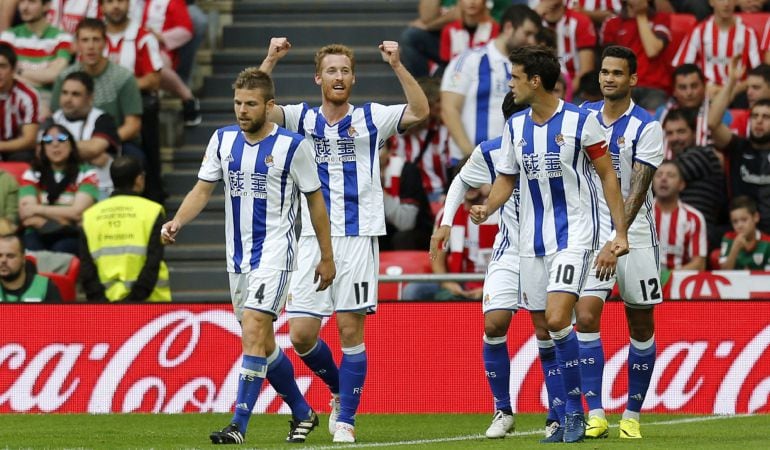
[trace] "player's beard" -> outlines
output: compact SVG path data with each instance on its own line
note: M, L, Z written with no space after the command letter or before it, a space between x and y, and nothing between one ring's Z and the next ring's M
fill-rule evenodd
M5 275L0 275L0 279L1 279L6 282L12 282L17 280L21 275L22 271L25 268L21 267L18 271L14 272L11 272Z
M258 132L264 125L266 121L266 115L262 116L249 121L246 127L241 126L242 131L246 133L253 134Z
M128 14L126 14L121 17L120 17L113 19L113 18L109 16L105 16L106 21L113 25L122 25L128 21Z
M770 132L768 132L764 134L759 136L755 135L753 131L750 131L750 134L749 139L752 144L759 145L765 145L770 143Z
M605 95L603 91L603 95L605 99L605 100L609 100L614 101L620 100L628 96L630 89L620 90L622 89L616 88L617 89L613 92Z

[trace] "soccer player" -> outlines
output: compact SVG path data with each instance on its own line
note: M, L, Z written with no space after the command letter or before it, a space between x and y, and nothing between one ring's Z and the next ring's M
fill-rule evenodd
M618 231L611 248L619 256L627 251L626 230L619 187L605 141L605 136L595 116L588 111L560 100L551 93L560 73L559 61L551 51L540 47L524 47L511 52L512 71L510 85L517 104L529 104L530 108L516 114L507 120L502 139L501 155L496 166L497 174L487 204L473 206L471 213L477 223L483 222L509 199L513 192L519 173L523 177L520 184L520 273L528 275L520 279L521 298L533 309L545 310L547 328L555 344L556 354L566 394L564 427L552 435L548 443L563 435L563 442L578 442L584 439L585 425L580 384L579 349L572 323L573 310L590 268L590 262L596 239L594 207L597 193L591 182L591 166L598 174ZM611 264L600 264L597 269L601 272L615 270Z
M501 438L514 429L515 422L509 396L510 374L510 360L507 344L507 333L513 314L519 309L519 195L518 186L502 208L499 231L495 239L494 249L484 282L482 307L484 315L483 353L485 374L494 398L496 410L491 423L485 433L488 438ZM435 259L438 252L449 239L453 218L463 200L464 193L469 189L492 183L496 176L495 168L500 158L502 137L497 137L478 145L451 184L446 197L442 222L433 235L431 241L431 258ZM558 368L553 341L547 331L544 310L529 310L538 343L539 355L548 393L549 413L546 423L546 438L550 437L563 421L565 395ZM514 102L513 95L509 92L505 97L502 108L504 119L508 119L512 114L522 108Z
M663 134L661 126L649 113L631 100L631 89L637 83L636 57L632 50L621 46L610 46L603 51L599 80L604 100L583 105L587 109L594 111L607 137L611 156L620 181L624 202L624 222L629 224L628 238L629 254L617 260L617 279L621 296L624 301L630 337L628 360L628 402L619 425L621 438L641 438L639 422L641 409L649 384L656 358L653 307L662 302L662 288L659 278L659 248L653 213L651 183L657 168L663 160ZM604 303L614 285L615 275L600 272L589 276L576 308L577 326L584 396L589 408L587 438L602 438L608 436L608 425L602 405L602 376L604 368L604 357L600 335L600 319ZM599 198L600 243L610 241L613 221L604 200ZM616 262L607 243L595 258L601 264L607 261Z
M321 87L322 106L311 108L305 103L280 107L273 110L272 119L303 135L314 147L318 175L321 180L323 196L331 221L332 243L340 276L328 291L316 292L312 282L312 266L319 259L318 248L303 207L302 230L299 245L299 275L293 279L290 291L291 299L287 307L290 318L290 333L292 344L300 357L329 387L333 396L329 427L335 442L355 442L354 424L366 374L367 360L364 339L365 315L376 312L379 257L377 237L385 233L384 211L378 152L390 136L426 119L429 113L428 100L417 82L400 62L398 42L384 41L379 47L383 60L390 64L403 89L408 104L389 106L373 103L355 106L348 103L355 80L355 62L352 50L338 43L322 47L316 54L315 83ZM343 355L339 369L335 364L329 346L318 337L322 320L335 312ZM260 68L269 72L291 47L286 38L272 38L266 59Z
M318 417L304 399L296 384L292 365L275 341L273 323L287 300L287 287L297 263L294 223L297 213L300 191L305 193L308 221L315 228L319 252L311 277L314 289L323 290L329 286L335 276L329 221L313 159L312 148L303 137L282 128L267 120L270 110L274 108L274 87L269 75L250 67L240 73L234 84L234 109L239 123L216 130L210 140L198 175L199 180L185 198L174 219L163 225L161 232L165 242L173 243L181 228L195 218L208 202L218 181L224 180L226 225L227 261L233 307L242 328L243 362L240 372L234 417L228 426L209 435L214 444L243 444L249 419L265 377L291 408L293 418L287 441L302 443L318 423Z

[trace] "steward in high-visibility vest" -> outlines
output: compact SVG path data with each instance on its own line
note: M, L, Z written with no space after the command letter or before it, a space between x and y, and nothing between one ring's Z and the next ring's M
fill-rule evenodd
M139 162L135 158L123 156L114 160L110 171L116 190L111 197L94 205L83 213L83 226L81 276L87 299L97 301L148 301L159 302L171 300L168 269L163 259L163 246L160 240L160 230L165 214L162 205L137 195L144 189L144 173Z

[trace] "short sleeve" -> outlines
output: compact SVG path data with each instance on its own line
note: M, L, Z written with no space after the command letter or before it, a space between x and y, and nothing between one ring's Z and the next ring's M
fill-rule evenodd
M634 160L656 168L661 164L664 158L663 139L663 134L661 126L659 122L655 121L647 124L643 130L639 139L634 156Z
M519 172L519 165L513 143L513 135L511 123L511 118L506 123L503 133L500 154L496 168L497 173L508 175L517 175Z
M120 93L117 98L120 99L120 103L122 107L124 117L130 115L142 116L143 112L143 108L141 96L135 77L131 73L131 76L126 78L125 83L121 86Z
M398 128L406 108L406 104L390 105L388 106L375 103L371 103L371 107L372 119L377 129L378 129L380 138L386 139L398 133Z
M606 141L605 133L594 113L592 113L587 116L582 130L581 139L581 143L583 151L594 145Z
M451 60L442 77L441 87L441 91L453 92L465 96L469 91L471 85L476 77L476 72L472 69L479 66L470 60L474 59L474 53L471 49L459 55Z
M463 166L459 174L460 179L467 185L474 188L477 188L484 184L492 183L492 177L480 146L476 146L467 161Z
M299 128L299 121L302 116L304 110L307 109L307 105L303 103L302 104L284 105L281 106L284 116L284 128L285 128L291 131L298 132Z
M110 146L107 151L111 154L116 155L120 146L120 139L114 119L108 114L104 113L97 118L94 125L94 129L92 133L92 137L99 137L105 139L109 142Z
M310 193L320 189L321 185L317 170L317 167L314 158L314 152L310 143L303 139L297 148L294 156L291 161L291 165L289 171L294 181L303 193Z
M81 165L77 183L77 193L83 193L93 198L94 202L99 200L99 191L98 186L99 184L98 175L94 168L88 165Z
M222 169L221 160L219 152L220 143L218 131L215 131L210 139L200 168L198 174L198 179L209 182L216 182L222 179Z

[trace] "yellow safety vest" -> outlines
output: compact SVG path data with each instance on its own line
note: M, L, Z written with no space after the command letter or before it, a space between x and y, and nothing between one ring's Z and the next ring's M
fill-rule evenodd
M107 299L112 302L122 300L131 290L145 264L148 245L154 224L163 209L160 204L139 196L125 195L117 195L95 204L83 213L83 228L87 239L88 249L93 258L98 271L99 280L104 286ZM157 282L154 289L147 300L156 302L171 301L171 294L169 284L169 273L165 262L161 261Z

